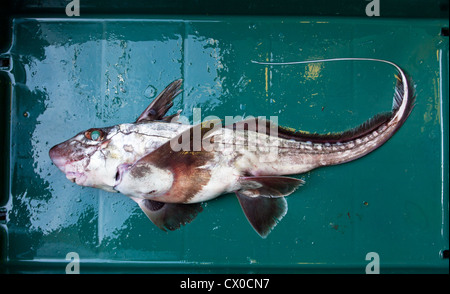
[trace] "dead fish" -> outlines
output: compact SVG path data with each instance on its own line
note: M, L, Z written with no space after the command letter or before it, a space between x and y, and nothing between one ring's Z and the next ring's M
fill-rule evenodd
M144 111L134 123L123 124L102 128L94 128L81 132L72 138L51 148L49 152L51 160L69 179L79 185L97 188L112 192L119 192L133 199L155 225L164 230L174 230L193 220L202 209L202 203L228 193L235 193L248 220L258 234L264 239L287 212L286 198L305 182L285 175L300 174L319 167L344 163L360 158L381 146L402 126L413 109L415 98L412 85L403 70L389 61L368 59L392 64L398 71L392 110L375 116L356 128L337 134L311 134L280 127L264 119L253 119L222 126L220 120L207 121L194 126L174 122L179 114L165 116L173 104L173 100L181 91L182 80L173 81Z

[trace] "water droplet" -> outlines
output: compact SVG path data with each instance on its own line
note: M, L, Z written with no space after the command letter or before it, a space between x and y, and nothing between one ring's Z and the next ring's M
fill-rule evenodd
M145 89L144 94L145 96L149 98L153 98L156 94L157 92L156 88L151 85L150 85Z

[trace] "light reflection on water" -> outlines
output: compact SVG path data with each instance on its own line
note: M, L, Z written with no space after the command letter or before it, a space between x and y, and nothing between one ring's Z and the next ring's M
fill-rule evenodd
M89 37L83 40L82 24L68 24L53 22L19 21L16 25L16 47L10 49L17 65L23 67L23 72L16 70L18 86L25 91L16 91L18 103L28 97L31 101L22 105L16 105L17 108L27 107L28 117L15 116L13 125L17 125L13 143L18 154L14 170L15 178L28 180L18 181L12 188L14 199L10 217L12 229L33 231L33 242L37 243L34 254L41 255L51 254L47 247L50 240L60 239L74 234L74 230L83 230L83 234L90 236L87 243L80 241L87 251L100 247L117 246L114 242L119 237L126 237L132 226L128 220L135 214L138 218L143 215L134 202L121 195L78 186L69 182L51 162L47 152L51 147L88 128L133 121L154 97L169 82L185 75L182 64L186 58L192 60L190 70L202 73L196 80L202 82L201 86L185 84L185 93L178 97L171 112L181 108L184 116L190 117L190 109L203 103L209 111L221 102L222 88L218 72L224 69L217 40L200 36L183 36L179 32L179 24L156 25L160 30L174 32L168 37L160 32L152 33L154 24L144 25L146 37L138 40L126 37L128 33L126 28L108 24L101 26L91 23ZM35 52L20 52L23 30L35 34L36 47L42 46ZM19 143L25 139L19 133L25 129L31 136L28 147ZM147 227L154 226L145 219ZM30 189L30 184L37 189Z

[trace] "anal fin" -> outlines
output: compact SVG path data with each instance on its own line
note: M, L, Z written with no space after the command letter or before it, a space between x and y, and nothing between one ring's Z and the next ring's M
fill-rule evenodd
M236 194L243 211L251 225L262 238L266 238L269 233L282 218L283 218L287 211L287 203L284 197L273 198L263 197L250 197L243 194L237 190Z
M197 215L197 214L203 210L201 203L188 204L170 203L165 203L152 200L148 199L131 198L137 202L139 206L142 210L152 222L162 230L166 231L166 229L171 231L179 229L181 226L191 222Z

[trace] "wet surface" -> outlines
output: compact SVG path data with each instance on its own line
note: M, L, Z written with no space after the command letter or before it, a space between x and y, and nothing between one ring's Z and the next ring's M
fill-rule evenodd
M442 140L449 132L442 127L449 114L441 109L443 97L448 97L448 88L441 82L448 73L448 39L440 35L441 23L434 21L361 21L358 25L347 19L325 19L318 21L301 18L242 18L180 20L170 19L97 20L15 19L13 25L13 43L9 53L13 62L10 72L13 88L11 106L10 191L4 228L8 236L8 259L10 263L64 261L67 252L76 251L84 262L148 262L150 269L169 263L191 264L195 267L259 265L280 268L301 268L307 264L337 267L357 266L364 272L366 252L377 251L383 263L394 267L405 264L448 270L448 261L442 260L440 252L448 247L448 223L445 219L445 205L448 201L448 188L442 183L449 166L442 164ZM181 109L186 121L193 122L193 108L201 108L201 116L277 116L281 125L312 132L341 131L359 124L379 112L390 110L395 80L393 69L384 64L351 62L289 66L262 66L250 61L295 61L337 57L365 57L386 59L397 63L411 75L416 85L417 105L408 121L387 144L372 154L353 163L320 169L301 176L307 184L288 198L289 212L266 239L261 239L247 222L236 199L231 195L209 202L193 222L175 232L163 232L151 223L133 201L121 195L78 186L70 182L50 161L47 150L82 130L134 121L158 93L173 80L184 78L184 91L175 101L169 115Z

